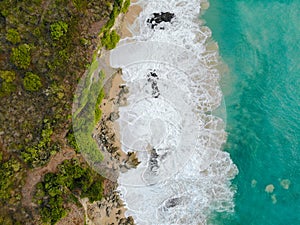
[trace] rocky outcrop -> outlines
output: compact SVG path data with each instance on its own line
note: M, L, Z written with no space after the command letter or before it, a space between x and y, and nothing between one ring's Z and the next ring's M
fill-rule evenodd
M172 20L175 16L175 14L174 13L166 12L163 12L159 13L153 13L152 17L147 20L148 25L153 29L159 24L162 22L171 22ZM160 29L164 29L162 26Z

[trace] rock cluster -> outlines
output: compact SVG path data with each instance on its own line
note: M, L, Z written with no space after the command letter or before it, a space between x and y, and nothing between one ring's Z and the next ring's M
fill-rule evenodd
M98 225L134 225L134 221L132 217L125 217L124 212L125 211L123 202L122 201L119 196L118 191L117 193L116 191L102 199L101 201L92 203L86 202L87 214L88 218L93 221L92 222L91 224Z
M148 25L150 25L151 29L153 29L159 24L162 22L171 22L171 21L175 16L175 14L174 13L166 12L163 12L159 13L153 13L152 17L147 20ZM162 26L160 29L164 29Z

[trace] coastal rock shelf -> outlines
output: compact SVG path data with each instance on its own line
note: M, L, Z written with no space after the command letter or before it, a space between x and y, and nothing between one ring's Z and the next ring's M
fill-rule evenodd
M219 85L218 58L217 50L206 50L206 43L212 34L209 29L201 26L197 21L200 10L200 0L193 0L185 2L177 0L165 1L155 0L139 1L143 9L137 20L139 27L140 34L136 36L122 40L115 50L110 51L110 67L122 69L122 77L129 91L127 98L127 104L119 108L119 117L116 121L119 128L122 151L127 154L134 151L140 163L136 168L120 174L118 181L120 194L127 208L126 216L132 216L138 225L155 224L159 225L180 224L198 225L207 223L207 219L212 211L232 211L234 207L233 198L234 192L230 186L230 180L234 178L237 173L237 168L232 162L228 153L222 151L221 147L226 141L225 125L222 119L212 115L213 111L221 106L222 96Z

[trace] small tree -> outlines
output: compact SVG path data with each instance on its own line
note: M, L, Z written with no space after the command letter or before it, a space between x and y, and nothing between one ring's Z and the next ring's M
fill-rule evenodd
M21 40L20 36L17 30L13 29L8 29L6 36L6 39L10 42L14 44L16 44L20 42Z
M111 50L111 49L115 48L120 39L120 37L114 29L111 33L107 32L104 33L102 39L101 38L102 45L104 45L107 49Z
M23 83L25 90L30 91L38 91L42 86L42 84L39 76L33 73L29 72L27 72L24 79L23 78Z
M53 40L58 40L67 33L68 29L68 24L62 21L58 21L60 22L56 22L51 25L50 26L51 36Z
M29 67L31 60L31 54L30 50L31 50L30 46L27 44L23 44L21 45L20 45L16 48L12 48L12 52L11 57L12 62L18 67L22 69L26 69Z

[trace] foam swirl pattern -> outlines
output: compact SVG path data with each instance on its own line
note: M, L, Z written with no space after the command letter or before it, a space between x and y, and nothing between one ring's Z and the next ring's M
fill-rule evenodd
M207 224L207 219L212 211L234 211L233 197L234 193L230 180L234 178L237 173L237 168L232 162L228 153L221 150L222 146L226 140L225 125L223 120L210 113L221 105L222 95L219 85L218 58L218 50L208 50L207 43L210 38L211 33L209 29L200 25L198 19L200 8L200 0L182 1L178 0L164 1L156 0L138 1L143 10L137 19L139 34L121 41L117 48L110 53L110 63L113 68L122 68L124 80L129 89L128 105L120 107L120 117L117 121L120 128L122 150L126 152L136 152L141 163L136 168L120 174L118 181L121 197L125 202L127 210L127 216L132 215L138 225L151 224L159 225L182 224ZM164 12L170 12L165 17L155 19L160 22L156 24L149 24L149 18Z

